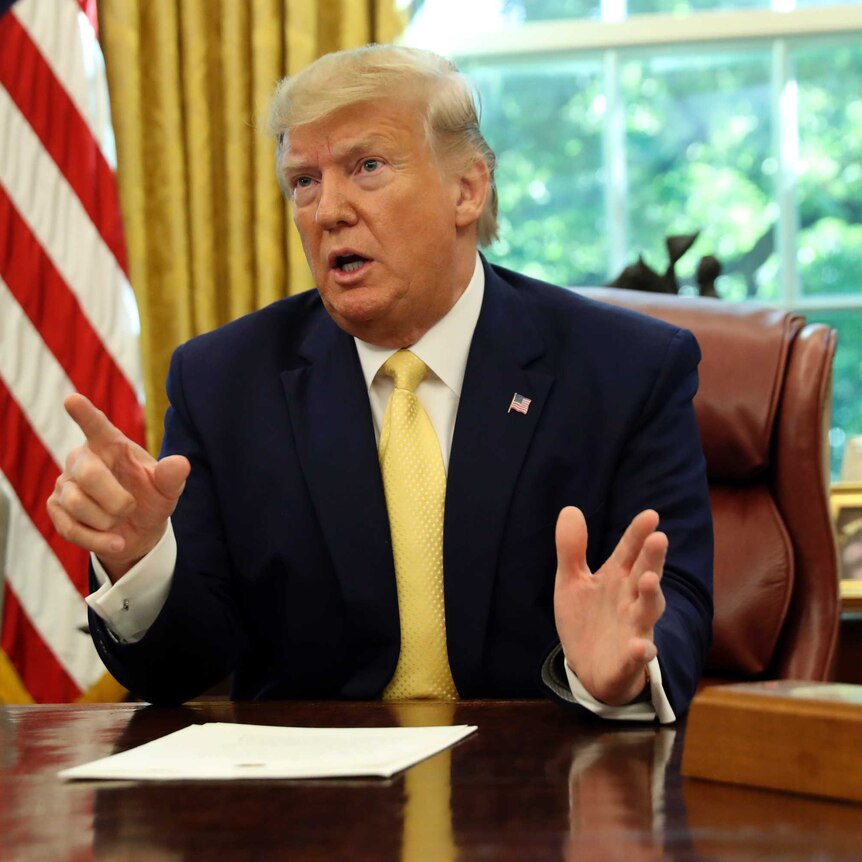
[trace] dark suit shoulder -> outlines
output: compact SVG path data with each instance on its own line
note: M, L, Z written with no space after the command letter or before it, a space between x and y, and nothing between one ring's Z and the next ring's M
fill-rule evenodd
M687 330L637 311L617 306L580 294L576 290L555 285L494 265L489 268L506 285L512 289L525 314L530 317L547 342L550 350L583 352L578 347L593 351L601 346L598 356L608 357L608 347L619 362L628 356L633 361L643 361L646 356L655 356L658 360L673 346L680 349L690 363L695 364L699 361L700 351L694 336Z
M315 289L297 295L278 300L260 309L244 315L211 331L194 337L180 347L184 362L204 362L214 370L223 362L243 366L248 361L256 365L271 362L282 368L293 365L310 332L321 325L326 326L330 320Z

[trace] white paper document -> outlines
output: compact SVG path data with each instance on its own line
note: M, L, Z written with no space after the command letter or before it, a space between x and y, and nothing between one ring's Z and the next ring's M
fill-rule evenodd
M456 743L477 730L475 726L392 727L388 728L315 728L268 726L227 723L208 723L188 727L124 752L61 771L59 776L66 779L159 780L289 779L373 776L388 777Z

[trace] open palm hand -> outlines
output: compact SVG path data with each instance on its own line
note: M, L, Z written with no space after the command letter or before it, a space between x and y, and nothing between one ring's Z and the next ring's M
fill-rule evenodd
M648 509L635 517L604 565L593 574L586 564L587 530L583 514L576 507L565 507L559 515L556 533L558 562L554 600L556 626L567 662L587 690L598 700L609 705L622 705L633 701L645 687L645 666L657 655L652 630L666 607L660 583L667 549L667 537L658 530L658 514Z

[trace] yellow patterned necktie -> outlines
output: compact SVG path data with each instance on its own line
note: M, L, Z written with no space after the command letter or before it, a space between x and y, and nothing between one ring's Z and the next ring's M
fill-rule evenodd
M446 481L440 446L430 421L414 392L428 371L426 365L410 351L400 350L385 362L380 373L393 378L395 386L386 409L380 436L379 455L389 517L397 586L401 634L401 649L395 673L384 692L384 699L430 698L455 700L457 693L449 666L446 639L443 580L443 521Z

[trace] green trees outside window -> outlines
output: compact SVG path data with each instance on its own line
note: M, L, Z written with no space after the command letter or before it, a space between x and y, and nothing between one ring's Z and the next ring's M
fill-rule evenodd
M483 128L497 154L502 235L487 256L503 265L564 285L604 284L640 255L657 271L666 266L665 235L702 232L676 269L684 290L692 292L694 270L701 255L714 254L724 267L716 288L724 301L757 300L800 310L810 319L829 323L839 331L833 406L833 472L837 476L845 437L862 433L862 9L857 3L778 16L757 0L729 4L714 0L621 0L480 0L465 21L463 0L429 0L414 4L415 20L404 41L449 53L475 83L483 104ZM456 8L464 25L453 50L445 49ZM717 27L730 28L728 37L714 35Z

